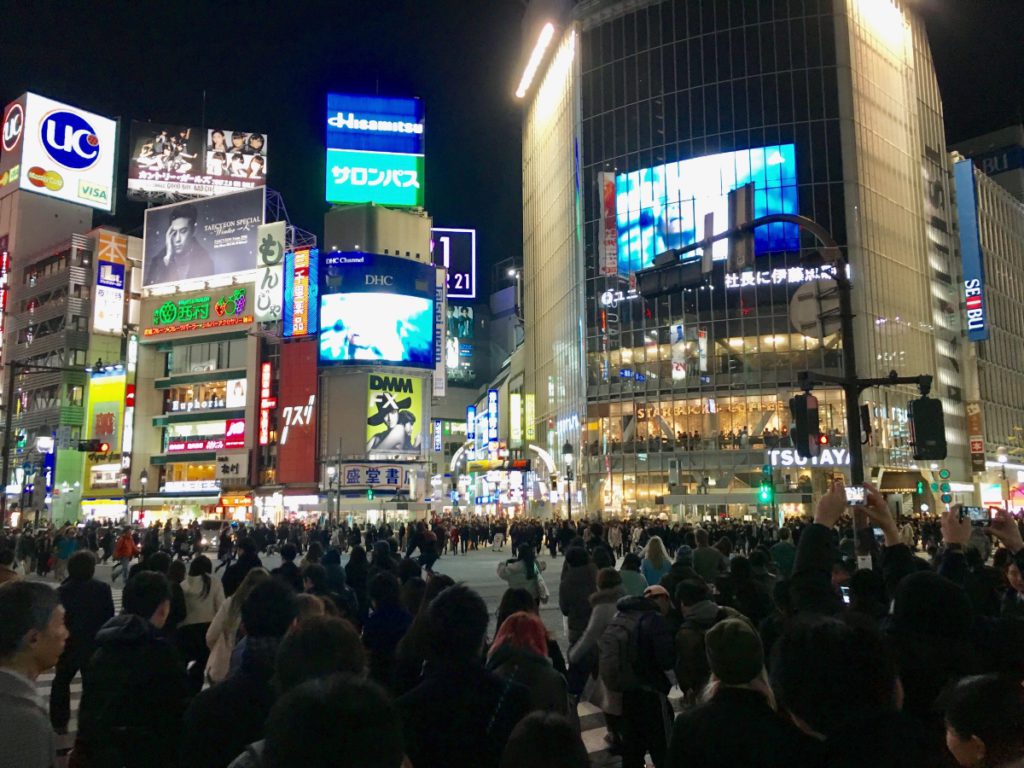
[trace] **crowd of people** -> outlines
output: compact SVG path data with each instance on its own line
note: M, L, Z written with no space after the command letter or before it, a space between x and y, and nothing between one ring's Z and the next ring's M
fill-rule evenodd
M698 527L653 521L624 524L481 521L435 520L400 526L256 526L222 530L223 575L201 550L175 551L176 528L125 529L99 551L115 556L120 541L127 580L116 617L109 586L94 577L98 558L89 541L70 552L60 588L21 576L13 566L18 541L0 542L0 566L12 574L0 588L0 766L52 766L58 735L69 727L69 681L81 670L82 692L71 766L310 767L326 766L580 768L589 765L576 704L588 700L604 712L607 747L627 768L677 766L977 766L1007 768L1024 765L1024 544L1019 523L1004 512L982 529L952 510L936 522L899 527L881 496L869 486L866 505L850 508L839 482L819 501L812 520L790 526L720 523ZM459 553L466 539L510 556L499 561L496 574L509 584L493 618L480 594L434 569L443 552ZM33 680L56 665L49 708L37 702ZM540 616L549 603L564 617L564 648ZM274 547L282 565L269 571L261 558ZM546 583L560 567L557 589Z

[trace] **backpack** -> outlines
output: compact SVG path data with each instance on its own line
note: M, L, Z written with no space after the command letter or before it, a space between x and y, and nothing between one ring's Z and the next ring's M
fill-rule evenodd
M698 690L706 684L711 673L710 666L707 660L704 636L709 629L721 621L730 617L730 613L720 608L712 624L707 627L697 625L690 621L685 622L679 630L675 639L676 661L674 668L678 686L684 693Z
M637 673L637 663L639 652L639 631L644 611L618 611L611 620L598 641L598 670L601 681L610 691L621 692L640 688L642 683Z

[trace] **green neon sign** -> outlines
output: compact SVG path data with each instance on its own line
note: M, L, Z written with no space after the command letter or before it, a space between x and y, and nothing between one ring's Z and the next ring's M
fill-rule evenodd
M328 148L327 153L325 191L325 201L332 203L370 203L398 207L424 207L424 155L333 149Z

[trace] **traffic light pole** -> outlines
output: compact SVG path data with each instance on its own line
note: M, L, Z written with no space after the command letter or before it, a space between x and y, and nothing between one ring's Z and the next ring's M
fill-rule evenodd
M756 228L774 223L789 223L809 232L824 246L822 254L825 262L831 263L838 292L840 328L843 354L843 376L839 377L815 372L802 372L799 377L802 386L808 391L815 383L837 384L844 392L852 484L858 485L864 482L864 471L859 400L861 394L866 388L904 384L917 384L925 396L931 388L932 376L900 377L894 371L884 378L862 379L857 376L853 321L852 286L837 244L828 230L809 217L782 213L764 216L728 229L681 248L671 249L657 256L654 267L638 272L638 284L644 297L673 292L683 285L702 282L708 273L700 267L700 259L681 260L683 256L700 249L709 249L715 241L751 235ZM650 292L644 291L645 283L653 286ZM648 282L643 276L654 278Z

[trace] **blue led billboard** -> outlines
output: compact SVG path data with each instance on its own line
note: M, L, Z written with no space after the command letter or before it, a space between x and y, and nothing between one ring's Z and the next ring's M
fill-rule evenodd
M623 275L651 266L656 255L669 249L689 245L702 239L705 215L713 211L715 231L725 230L728 220L727 197L729 190L754 182L754 215L758 217L773 213L798 213L797 173L794 144L783 144L708 155L617 175L615 179L615 210L618 247L618 272ZM799 229L793 224L773 224L755 229L755 254L799 250ZM723 240L714 245L714 258L721 261L727 257L728 243Z
M408 259L358 252L336 252L324 255L320 267L319 328L320 361L324 363L397 365L426 368L435 368L435 303L436 271L433 266Z
M424 117L422 103L419 99L342 94L328 94L325 122L326 148L325 200L330 203L349 204L372 203L392 207L424 207Z

